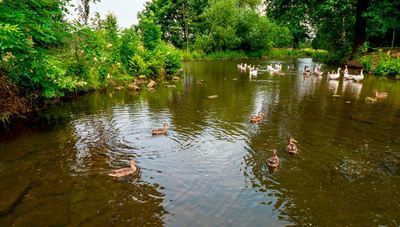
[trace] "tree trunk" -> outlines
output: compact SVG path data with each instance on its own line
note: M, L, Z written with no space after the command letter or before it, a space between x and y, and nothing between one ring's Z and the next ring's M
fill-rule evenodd
M390 51L392 51L394 46L395 36L395 30L393 27L392 34L392 38L391 47Z
M354 31L355 31L351 58L353 58L357 52L360 46L365 42L366 38L366 22L365 18L361 15L368 9L368 4L370 0L357 0L356 7L356 18Z

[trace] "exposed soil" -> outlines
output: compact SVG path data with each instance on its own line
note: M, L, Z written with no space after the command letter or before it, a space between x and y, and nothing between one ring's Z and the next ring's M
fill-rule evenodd
M0 121L6 122L11 116L19 116L23 115L27 113L29 108L28 102L20 94L18 87L10 81L4 73L0 71Z

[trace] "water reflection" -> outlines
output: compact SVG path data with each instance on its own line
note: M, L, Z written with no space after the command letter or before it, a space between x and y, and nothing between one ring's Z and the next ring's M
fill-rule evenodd
M343 91L342 89L343 94L356 100L360 98L361 91L362 89L363 83L355 82L354 82L351 80L344 80L343 83Z
M309 225L397 225L400 221L398 209L400 186L400 113L400 88L397 82L380 80L371 76L361 83L339 80L327 80L326 75L302 77L304 65L314 66L312 59L283 60L282 75L261 73L250 81L249 76L237 71L237 61L192 62L185 65L185 76L180 82L164 84L161 80L156 92L142 91L138 94L108 90L81 97L73 102L51 107L43 116L44 120L36 130L22 130L19 136L0 140L0 178L5 184L28 190L21 201L12 212L0 218L0 225L27 225L33 220L40 225L156 225L184 226L189 225L213 226L224 225L260 226ZM130 159L136 159L141 170L139 175L116 181L106 175L112 169L127 166ZM372 105L365 105L364 98L371 95L375 88L389 93L388 98ZM266 161L273 149L278 149L280 165L276 172L268 170ZM285 152L289 136L294 136L299 142L299 154L293 157ZM163 121L170 125L168 136L151 137L151 130L162 126ZM259 124L250 124L250 117L260 111L264 112L264 120ZM247 60L247 64L265 66L279 61ZM0 192L9 196L10 191L0 187ZM333 69L324 65L322 70L329 71ZM218 95L217 99L207 99L211 95ZM28 173L22 176L18 170Z
M329 80L328 83L329 89L332 94L333 92L333 95L338 95L339 85L339 81L337 80Z

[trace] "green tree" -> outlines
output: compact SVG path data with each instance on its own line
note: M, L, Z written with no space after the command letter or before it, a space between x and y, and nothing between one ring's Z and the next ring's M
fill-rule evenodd
M93 3L100 2L100 0L80 0L79 4L77 8L78 13L82 22L86 25L87 25L90 13L90 5L91 1Z
M142 17L138 26L139 29L142 34L144 47L149 50L154 50L161 42L161 30L159 25L157 25L154 19L154 16L151 16L147 17Z
M395 0L385 0L381 1L375 0L349 0L341 1L337 0L323 1L308 0L304 1L272 0L265 0L267 14L282 23L286 23L294 36L295 43L299 43L308 39L314 39L313 43L314 47L324 48L330 51L332 57L338 60L342 59L348 56L353 57L357 52L361 45L371 37L383 36L391 31L391 44L394 45L395 35L400 26L398 22L400 20L399 11L399 3ZM312 32L307 32L310 27Z
M188 45L194 42L194 34L199 30L199 26L202 26L202 20L200 16L204 11L208 5L208 0L156 0L147 2L144 10L139 14L139 18L153 17L155 21L161 28L163 41L164 40L179 48L187 48Z
M238 15L237 0L215 0L211 2L211 3L209 8L204 12L202 16L204 19L204 25L207 29L198 34L196 42L198 47L206 51L210 51L215 50L219 51L235 49L240 42L239 38L236 34L236 27L238 20Z
M368 38L378 37L378 41L380 37L385 37L386 33L391 33L391 38L390 45L392 50L395 43L396 31L399 31L400 25L399 20L400 22L400 2L393 0L382 0L380 1L372 1L372 4L364 14L367 20L367 30Z
M71 89L74 83L74 79L62 76L65 71L65 67L58 58L49 56L50 49L59 47L65 43L64 41L66 36L65 27L68 27L63 20L63 15L66 10L66 1L59 0L55 1L47 1L43 0L35 1L22 0L20 1L6 0L0 3L0 53L2 57L7 56L13 57L4 58L1 67L7 71L12 81L23 87L28 91L33 91L37 90L42 91L48 96L55 96L64 89Z

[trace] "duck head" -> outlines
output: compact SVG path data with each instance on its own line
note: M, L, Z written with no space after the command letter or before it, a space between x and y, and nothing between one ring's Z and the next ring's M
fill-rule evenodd
M271 150L273 151L273 156L276 157L277 157L277 150L275 149Z
M297 143L297 139L296 141L293 137L290 137L289 140L289 144L292 144Z
M163 125L164 129L168 129L169 125L168 127L168 123L164 123Z
M136 166L136 162L137 161L133 160L128 161L130 162L131 167L135 167Z

